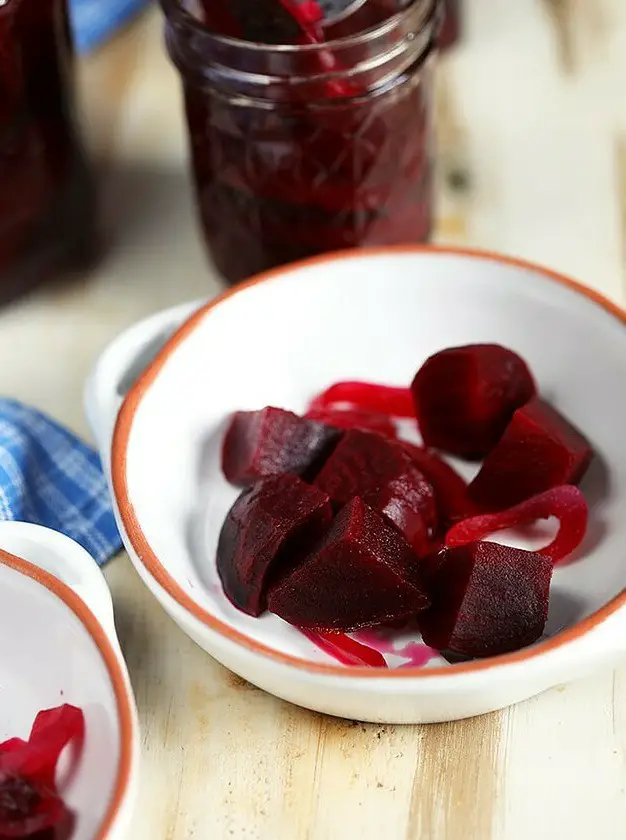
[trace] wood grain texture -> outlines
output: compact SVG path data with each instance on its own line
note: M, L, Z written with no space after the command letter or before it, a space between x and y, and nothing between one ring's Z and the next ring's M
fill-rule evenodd
M148 33L142 20L120 31L109 43L88 57L79 64L79 90L83 113L86 115L85 124L88 140L93 153L97 158L101 166L112 160L123 108L128 101L128 94L134 82L142 49L142 44ZM93 107L92 103L95 98L99 102L98 107Z
M494 824L498 810L498 800L502 795L502 762L501 714L493 714L465 721L432 725L422 730L416 770L414 777L406 836L407 840L437 840L442 837L448 840L465 840L471 838L490 840L494 835Z
M623 298L626 302L626 135L621 134L616 138L615 145L615 177L619 228L621 244L622 276L622 288Z
M560 837L600 837L604 840L622 840L626 821L626 801L624 779L624 717L621 712L624 700L625 672L621 669L615 676L610 673L599 674L591 679L554 689L508 711L505 818L506 840L525 840L531 836L537 840L552 840L557 825ZM550 814L551 820L545 820L544 814Z
M435 103L435 117L437 152L436 189L437 201L436 207L437 237L441 243L461 245L468 242L470 235L470 225L473 194L473 175L467 149L467 135L457 100L457 91L454 78L449 61L444 59L440 64L436 82Z
M574 0L542 0L546 13L552 26L561 70L566 74L571 74L575 72L577 63L572 21L574 5Z

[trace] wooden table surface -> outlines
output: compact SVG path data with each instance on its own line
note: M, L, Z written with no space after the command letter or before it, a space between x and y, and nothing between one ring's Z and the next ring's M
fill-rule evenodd
M136 840L352 840L430 840L580 840L626 838L626 669L560 688L500 713L458 723L416 727L357 725L300 710L251 687L209 658L170 621L140 582L124 554L107 567L120 634L137 697L143 733L141 789L131 836ZM442 162L439 240L494 249L536 260L573 276L626 304L626 3L622 0L465 0L469 8L466 43L441 65L438 98ZM0 341L10 362L2 371L1 390L37 405L87 435L81 404L82 384L97 354L117 331L144 315L180 301L214 293L218 287L204 260L191 207L177 79L162 50L159 15L152 10L83 65L82 85L90 139L101 163L110 246L106 259L92 275L70 288L41 292L0 315Z

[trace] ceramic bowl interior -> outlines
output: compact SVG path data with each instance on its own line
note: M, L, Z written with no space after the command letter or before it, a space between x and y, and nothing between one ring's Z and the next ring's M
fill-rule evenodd
M269 404L302 412L311 397L335 381L351 378L406 386L425 358L442 348L476 342L498 342L519 352L532 367L544 396L586 433L598 456L583 485L591 506L591 528L577 558L555 571L547 636L554 634L596 611L626 587L626 459L623 446L626 423L626 330L619 314L576 288L534 267L488 257L423 250L398 250L304 264L249 286L206 308L178 335L134 389L134 410L123 412L117 438L128 436L125 456L113 448L113 471L125 470L126 499L122 499L122 515L128 530L139 528L148 545L143 562L168 590L192 600L195 614L207 614L225 626L275 650L317 663L330 660L298 632L270 614L256 620L240 613L224 598L216 572L215 550L222 521L237 492L221 477L220 447L228 416L236 409L257 409ZM539 542L517 540L517 545L533 547Z
M23 570L29 565L18 568L7 565L6 558L0 558L0 741L16 736L27 737L38 711L68 703L80 707L85 714L86 730L81 756L75 765L64 754L61 767L60 788L65 801L77 817L72 840L93 840L97 837L113 798L118 778L120 758L120 727L117 702L109 671L95 639L74 611L55 592Z

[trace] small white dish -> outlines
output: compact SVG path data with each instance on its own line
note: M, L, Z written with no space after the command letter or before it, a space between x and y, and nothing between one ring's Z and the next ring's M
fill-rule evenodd
M85 718L85 738L75 769L61 786L62 797L77 819L71 840L123 840L130 818L137 785L139 742L137 715L131 685L115 633L112 605L108 587L94 560L79 545L61 534L36 525L3 521L0 528L0 742L15 736L27 738L38 711L67 703L82 708Z
M490 254L430 248L403 247L330 256L277 270L230 291L199 309L152 359L155 349L198 305L180 307L140 323L116 340L100 359L87 389L87 410L111 478L125 544L140 575L170 615L197 643L230 669L268 691L300 705L339 716L379 722L424 722L456 719L495 710L615 661L626 653L626 461L623 444L626 421L626 315L615 306L572 281L536 266ZM507 656L456 665L438 663L426 668L360 669L340 666L292 628L270 614L255 620L237 611L223 595L215 570L215 549L223 518L237 493L220 475L220 444L227 419L232 410L260 408L269 403L301 412L310 397L338 379L360 379L398 385L408 384L425 357L442 348L472 342L499 342L519 352L529 361L544 394L590 437L599 456L584 485L592 508L592 526L579 560L556 570L546 637L537 645ZM147 357L151 363L131 386Z

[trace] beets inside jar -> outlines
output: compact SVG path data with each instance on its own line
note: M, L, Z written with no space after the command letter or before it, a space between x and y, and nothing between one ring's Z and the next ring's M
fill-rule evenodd
M169 53L181 72L189 131L189 142L197 205L208 250L225 281L231 284L284 263L339 249L427 241L432 225L432 77L438 29L436 0L241 0L161 0L167 18L166 37Z

